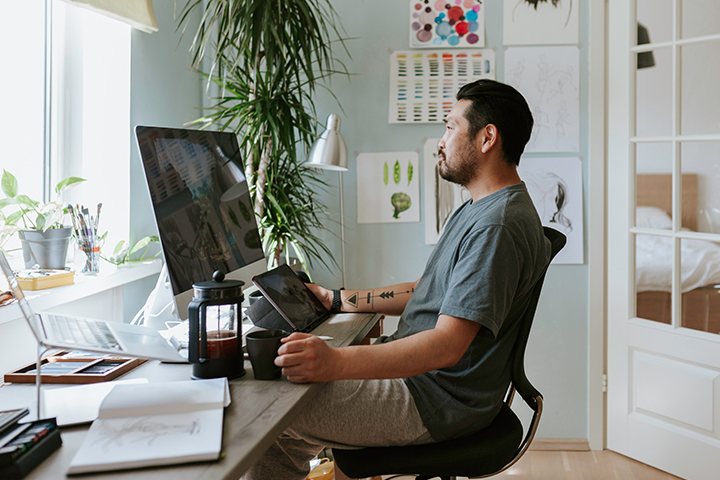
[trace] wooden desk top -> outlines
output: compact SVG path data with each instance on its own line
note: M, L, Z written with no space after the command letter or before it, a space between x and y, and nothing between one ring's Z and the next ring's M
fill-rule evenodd
M270 381L254 381L250 362L245 360L246 375L230 382L231 404L225 409L223 433L223 454L219 461L111 472L67 478L96 479L124 479L140 480L174 479L237 480L273 442L304 406L315 395L322 384L292 384L284 378ZM378 320L379 315L369 314L338 314L317 328L313 333L333 337L328 343L334 348L359 343ZM81 444L88 429L88 425L76 427L62 427L61 432L63 446L28 475L27 480L65 478L69 463ZM150 361L121 378L147 378L152 381L166 381L185 380L190 378L190 366L186 364L168 364ZM35 385L10 385L0 388L0 409L16 408L21 405L34 405Z

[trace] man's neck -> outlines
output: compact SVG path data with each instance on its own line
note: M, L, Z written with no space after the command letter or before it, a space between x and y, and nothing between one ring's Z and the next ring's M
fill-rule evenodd
M479 200L509 186L521 183L521 180L517 172L517 166L509 164L504 160L501 160L502 163L495 163L487 166L488 168L482 169L471 183L465 186L470 193L474 202Z

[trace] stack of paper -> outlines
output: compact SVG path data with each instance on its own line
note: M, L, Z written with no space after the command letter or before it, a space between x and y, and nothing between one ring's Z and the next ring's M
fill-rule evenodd
M176 382L116 385L103 401L97 419L93 423L80 448L71 462L68 473L72 474L194 462L217 459L220 455L222 440L223 408L230 403L229 389L226 378L206 380L195 380Z

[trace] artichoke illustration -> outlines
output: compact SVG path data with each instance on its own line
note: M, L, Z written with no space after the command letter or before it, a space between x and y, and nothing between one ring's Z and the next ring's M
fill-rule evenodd
M407 210L411 207L412 203L411 199L409 195L403 192L399 192L392 195L391 202L394 208L393 218L399 219L399 214Z

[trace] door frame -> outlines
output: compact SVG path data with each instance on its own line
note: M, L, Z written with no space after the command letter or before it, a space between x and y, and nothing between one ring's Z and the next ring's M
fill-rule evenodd
M588 204L587 208L588 228L588 385L588 442L591 450L603 450L606 446L606 404L605 381L607 369L607 297L606 293L607 277L607 229L606 196L607 160L606 154L608 93L607 82L607 1L591 1L587 3L589 10L589 85L588 106L589 110L588 183Z

